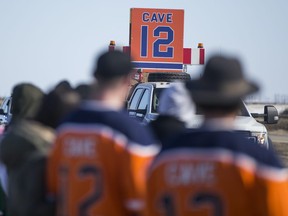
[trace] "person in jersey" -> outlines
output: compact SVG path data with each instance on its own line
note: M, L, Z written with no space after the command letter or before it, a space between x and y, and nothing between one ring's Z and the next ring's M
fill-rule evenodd
M57 210L57 215L81 216L90 215L97 215L122 216L137 215L143 212L145 191L146 168L151 160L158 151L158 147L155 143L151 132L129 117L124 109L125 96L129 86L132 64L129 56L119 51L103 53L98 59L93 74L96 80L90 92L90 100L85 100L78 110L65 119L58 129L58 134L51 154L48 159L47 174L48 200L56 200Z
M245 78L240 61L236 58L216 55L210 58L205 68L201 78L187 82L186 87L190 93L197 107L204 116L204 123L200 128L187 130L166 144L154 160L148 171L147 184L147 216L167 215L172 216L177 215L186 216L190 215L197 216L215 215L220 216L230 215L237 216L244 215L249 216L288 215L288 206L286 202L288 194L288 172L282 165L274 153L263 148L246 138L241 133L232 131L234 120L240 105L241 98L258 90L258 86Z

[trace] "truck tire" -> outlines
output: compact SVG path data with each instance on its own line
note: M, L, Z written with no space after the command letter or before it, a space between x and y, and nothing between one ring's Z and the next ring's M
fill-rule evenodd
M166 82L183 81L188 81L192 79L188 73L180 72L152 72L154 73L149 73L148 80L146 81L151 82Z

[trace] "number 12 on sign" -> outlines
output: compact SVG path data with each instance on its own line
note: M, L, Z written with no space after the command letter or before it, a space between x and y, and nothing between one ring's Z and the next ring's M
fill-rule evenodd
M155 58L173 58L174 56L174 48L173 46L169 46L174 40L174 32L172 28L168 26L159 26L154 29L153 30L153 35L156 39L152 44L152 57ZM141 57L148 57L148 51L149 49L148 44L149 27L145 25L144 25L142 26L141 27ZM164 38L160 37L161 33L166 34L166 38ZM167 46L165 50L161 50L162 45L163 46Z

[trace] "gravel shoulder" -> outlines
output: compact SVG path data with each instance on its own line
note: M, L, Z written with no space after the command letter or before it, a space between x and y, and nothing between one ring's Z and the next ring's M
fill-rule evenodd
M285 166L288 167L288 144L286 143L273 143L273 147L276 153L277 153L279 157L282 161Z

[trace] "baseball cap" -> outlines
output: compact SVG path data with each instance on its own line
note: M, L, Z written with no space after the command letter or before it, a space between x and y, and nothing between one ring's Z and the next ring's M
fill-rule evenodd
M95 70L93 72L94 77L98 79L104 80L108 80L127 75L131 72L132 68L131 57L126 54L122 52L118 51L110 51L104 53L98 58Z

